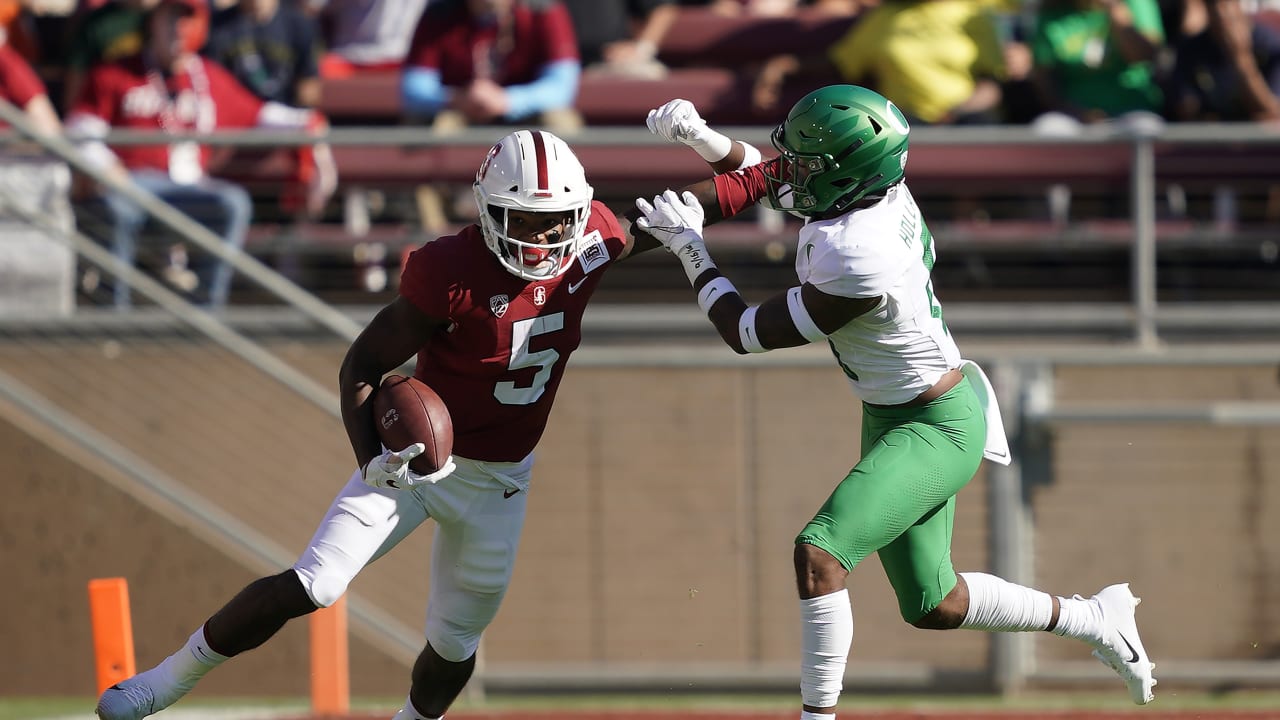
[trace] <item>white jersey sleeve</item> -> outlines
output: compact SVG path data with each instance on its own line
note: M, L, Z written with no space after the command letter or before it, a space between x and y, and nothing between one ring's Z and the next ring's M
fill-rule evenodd
M809 223L801 230L796 265L798 279L827 294L857 298L882 297L879 306L828 336L833 353L856 393L866 402L893 406L909 401L935 384L948 370L959 367L961 356L942 318L941 305L934 294L930 278L934 257L933 239L905 183L898 184L876 205L834 218Z

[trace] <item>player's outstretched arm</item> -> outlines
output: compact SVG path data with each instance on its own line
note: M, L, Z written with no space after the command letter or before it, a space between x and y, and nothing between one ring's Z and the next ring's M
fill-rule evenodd
M762 158L760 151L753 146L741 141L736 141L710 128L701 117L693 103L683 99L674 99L649 112L646 123L651 132L669 141L684 144L696 151L717 174L728 172L759 163Z
M703 216L700 200L688 191L679 196L671 189L651 201L638 199L635 204L642 215L636 219L636 227L656 239L679 259L698 297L698 304L708 316L726 344L739 354L762 352L821 341L853 319L875 308L881 298L849 298L830 295L809 284L794 287L767 300L759 306L748 306L730 280L724 276L713 261L702 238Z
M638 207L634 206L624 212L620 217L629 236L630 248L623 257L665 246L662 242L635 222L644 214ZM689 193L696 198L702 209L704 225L710 225L723 219L714 179L707 179L682 188L680 194Z

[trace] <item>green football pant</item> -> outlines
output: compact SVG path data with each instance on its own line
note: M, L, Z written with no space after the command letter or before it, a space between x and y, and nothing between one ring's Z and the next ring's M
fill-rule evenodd
M937 607L958 581L950 559L956 494L971 480L981 462L987 426L976 394L967 378L940 397L919 408L887 409L863 405L861 458L795 540L827 551L849 571L873 552L877 552L898 599L901 615L913 623Z

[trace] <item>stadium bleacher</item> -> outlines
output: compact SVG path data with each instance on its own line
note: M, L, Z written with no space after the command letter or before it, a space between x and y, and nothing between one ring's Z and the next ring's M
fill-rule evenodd
M1126 215L1132 157L1128 144L975 144L947 141L913 145L909 181L933 218L935 232L961 247L1000 247L1032 254L1096 245L1124 248L1134 231ZM675 96L691 99L709 121L720 126L767 127L781 118L758 114L750 105L750 85L757 62L772 55L827 46L857 20L802 12L791 18L725 17L697 7L683 7L680 18L659 47L659 57L671 70L662 80L626 80L584 75L577 105L588 127L641 127L648 110ZM300 223L273 210L271 198L295 176L293 152L247 149L230 153L216 174L243 183L264 202L249 239L249 250L269 258L290 253L320 257L348 285L358 247L382 246L393 263L403 250L432 238L411 213L375 218L367 233L352 235L343 224L341 204L335 200L324 221ZM1280 144L1203 145L1161 142L1155 146L1156 189L1176 188L1202 198L1227 187L1251 200L1240 203L1241 227L1277 220L1275 168L1280 166ZM403 197L426 180L465 189L485 148L485 144L420 147L352 146L334 148L343 187ZM598 196L622 210L634 196L704 178L707 168L690 153L680 147L584 144L578 148ZM335 125L402 125L398 73L326 81L322 107ZM777 266L776 232L749 221L714 231L711 238L748 257L769 255ZM1070 228L1048 218L1039 206L1049 186L1070 185L1078 201L1106 209L1099 217L1073 216ZM1157 231L1161 243L1221 243L1222 234L1177 213L1163 213ZM1262 11L1256 19L1280 29L1280 11ZM967 195L971 204L954 213L952 198ZM46 20L42 36L57 37L57 27ZM789 92L799 97L810 85L797 82Z

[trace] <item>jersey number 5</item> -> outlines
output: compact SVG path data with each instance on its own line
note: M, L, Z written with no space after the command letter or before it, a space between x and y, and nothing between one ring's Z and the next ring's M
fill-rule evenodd
M542 395L551 376L553 367L560 357L557 350L549 348L533 352L529 350L530 339L535 336L560 331L565 327L563 312L517 321L512 326L512 342L508 366L511 371L529 368L538 368L529 387L517 387L513 381L502 381L495 385L494 396L499 402L509 405L527 405L536 402Z

